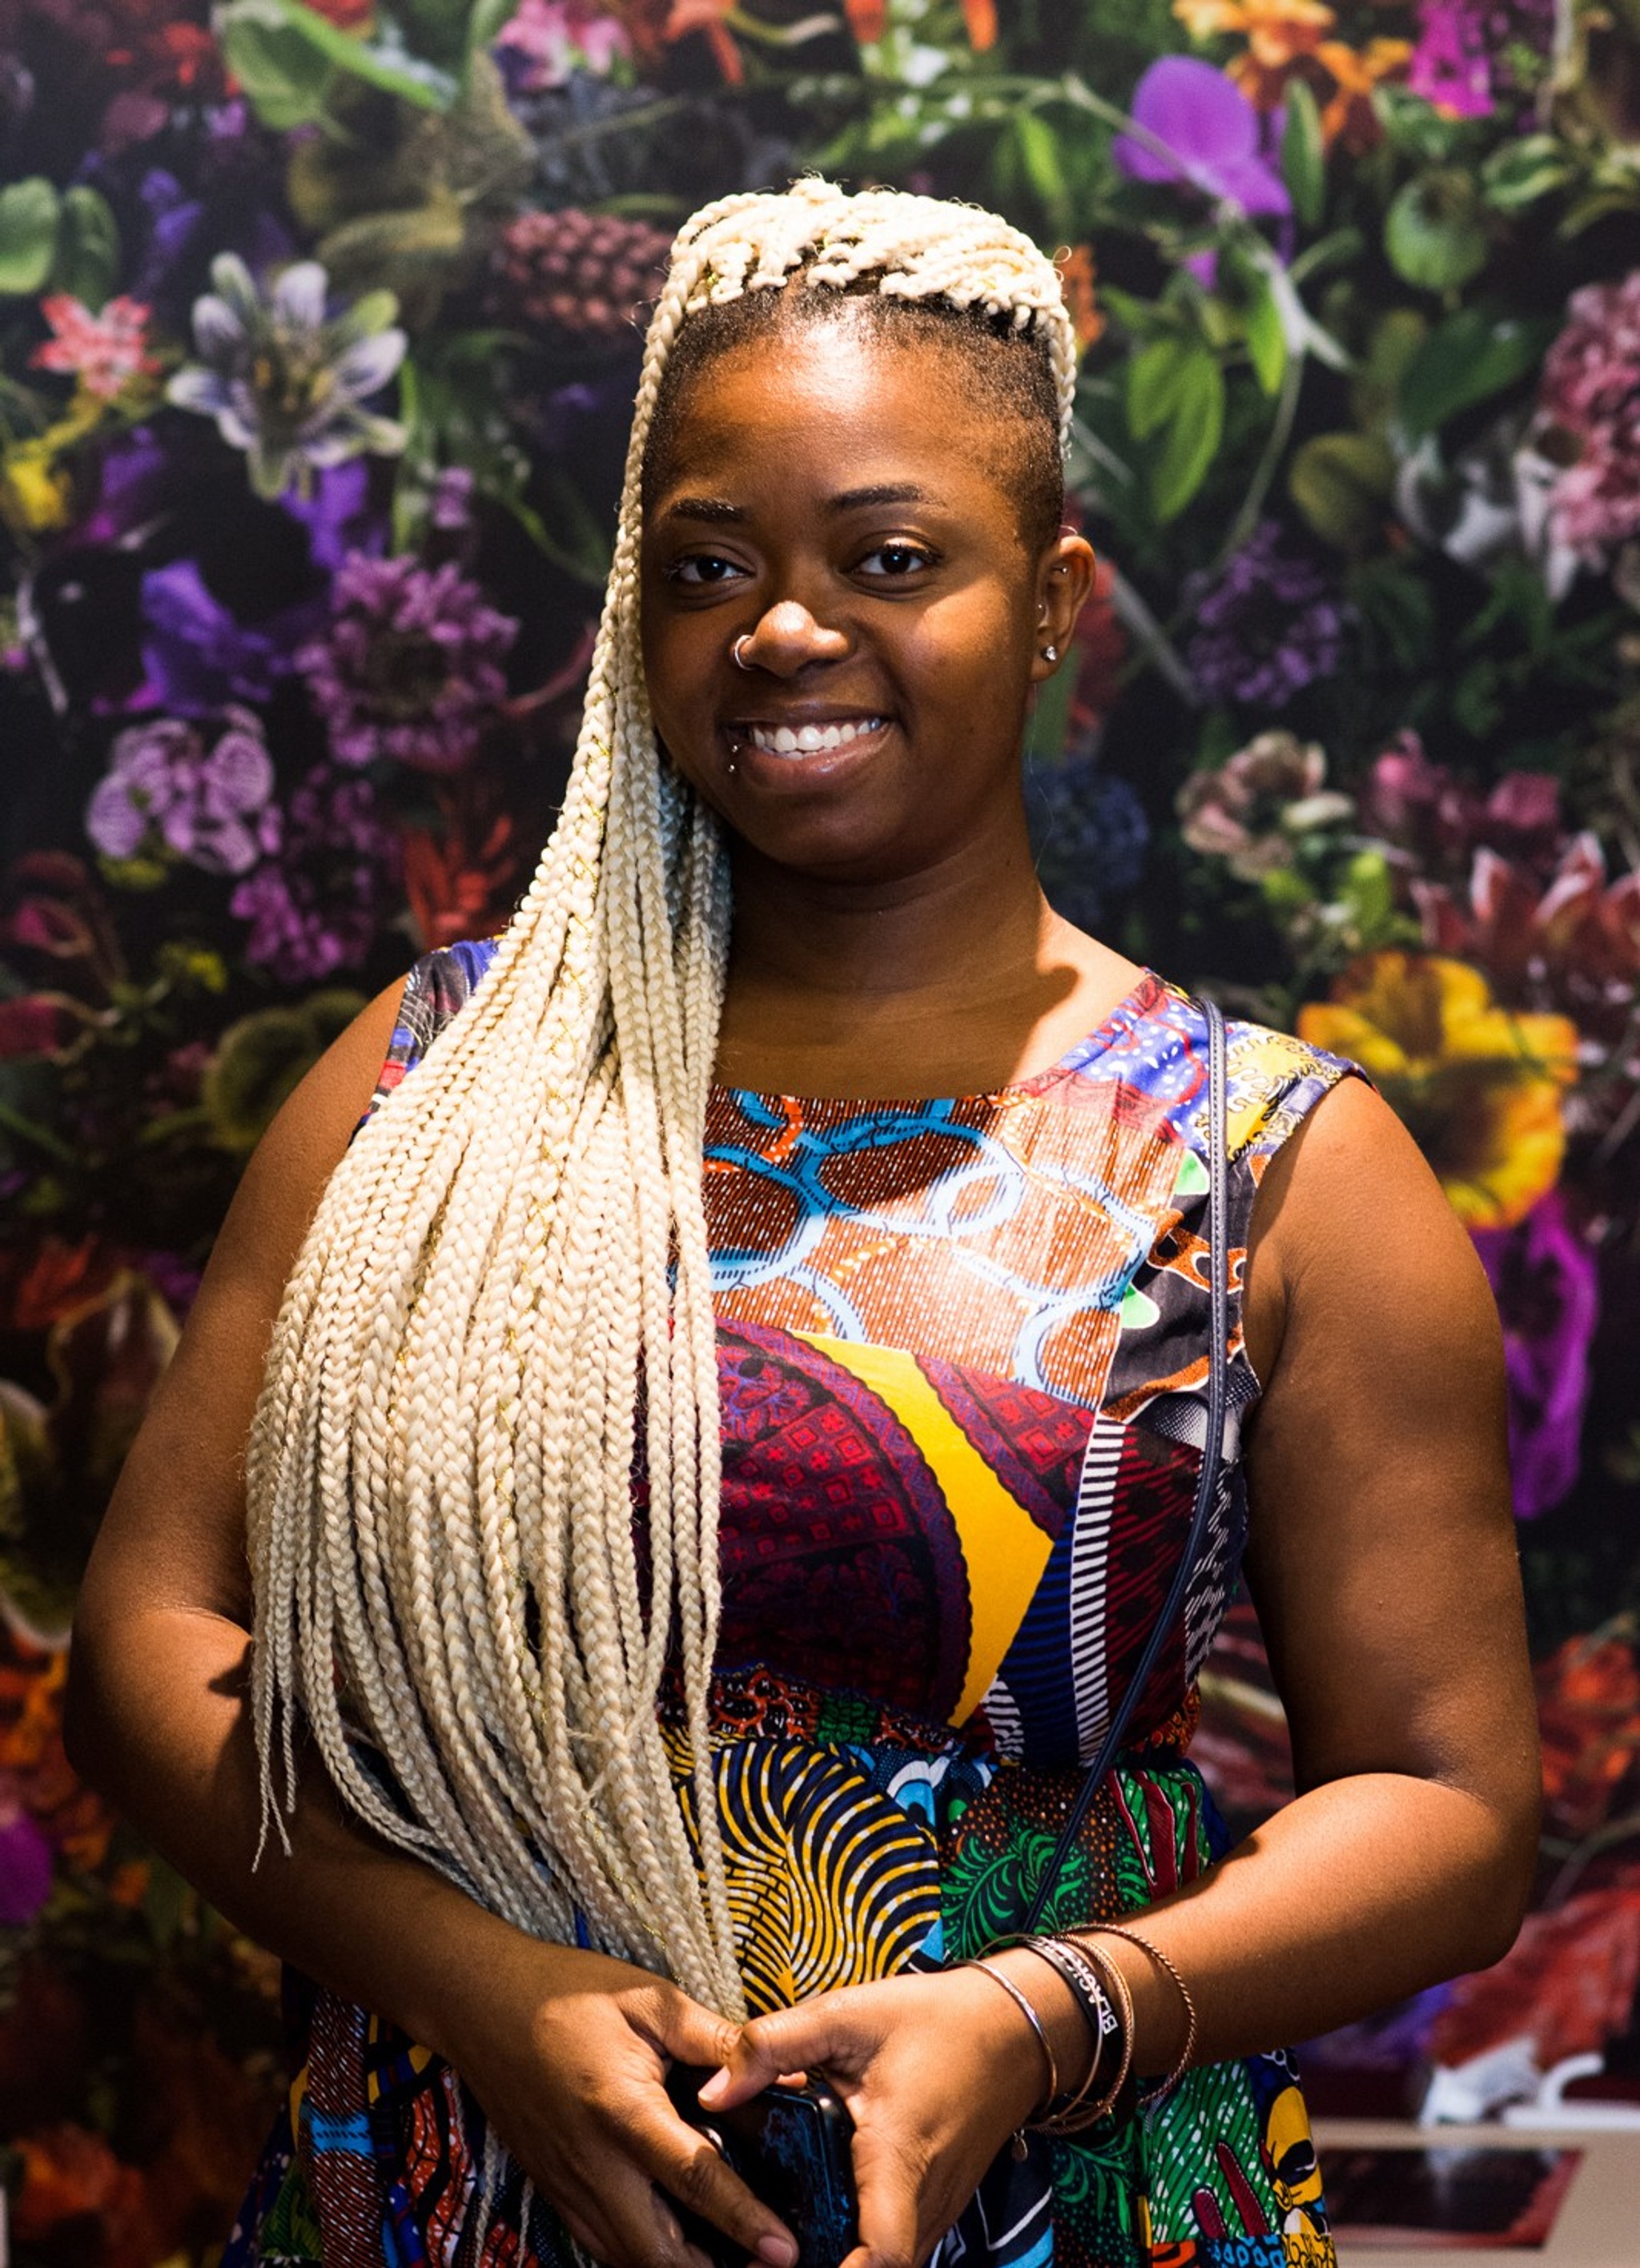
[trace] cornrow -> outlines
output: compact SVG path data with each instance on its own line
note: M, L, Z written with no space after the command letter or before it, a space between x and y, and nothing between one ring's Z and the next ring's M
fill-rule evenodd
M638 640L640 479L673 341L702 311L788 284L981 312L996 331L1045 342L1064 437L1074 389L1075 347L1055 269L1027 239L985 211L891 191L845 192L806 179L784 194L726 197L684 225L647 332L608 590L565 804L532 882L470 1002L360 1130L328 1185L284 1296L248 1450L248 1540L255 1587L253 1706L266 1841L296 1802L298 1724L303 1721L343 1799L380 1834L438 1866L496 1911L540 1936L592 1942L658 1970L730 2017L744 2014L715 1795L707 1703L718 1626L719 1386L700 1160L729 936L728 867L713 816L659 756L648 715ZM677 1676L691 1778L680 1804L657 1706L665 1677ZM646 1572L633 1540L632 1472L647 1479ZM392 1774L391 1793L361 1753L359 1730Z

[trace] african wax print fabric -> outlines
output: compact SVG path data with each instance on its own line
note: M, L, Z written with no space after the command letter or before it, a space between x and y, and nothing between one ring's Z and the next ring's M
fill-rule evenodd
M720 1630L711 1706L716 1786L742 1979L754 2012L847 1984L966 1958L1021 1925L1070 1803L1159 1614L1186 1543L1205 1436L1208 1338L1206 1024L1193 1003L1151 974L1051 1071L980 1097L899 1101L794 1098L718 1086L708 1104L705 1183L718 1327L723 1459ZM324 2262L326 2268L569 2268L573 2251L451 2069L370 2014L293 1982L301 2066L224 2268ZM1162 2104L1070 2139L1033 2137L1023 2162L1005 2152L935 2257L949 2268L1334 2268L1321 2185L1294 2062L1274 2053L1194 2070ZM1052 1900L1053 1926L1129 1915L1199 1876L1227 1847L1225 1825L1186 1751L1196 1717L1195 1677L1236 1580L1247 1521L1238 1454L1241 1424L1260 1393L1242 1339L1239 1295L1252 1203L1272 1158L1349 1066L1277 1033L1238 1022L1229 1027L1232 1329L1223 1478L1185 1604ZM494 948L469 944L430 955L411 972L379 1096L408 1075L483 976ZM662 1706L681 1801L691 1766L679 1712Z

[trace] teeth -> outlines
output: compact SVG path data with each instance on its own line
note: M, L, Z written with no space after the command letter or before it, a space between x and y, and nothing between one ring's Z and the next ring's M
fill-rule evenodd
M884 720L875 716L824 725L808 725L796 729L786 726L772 728L755 724L745 728L752 745L762 752L787 755L833 750L848 745L858 738L880 729Z

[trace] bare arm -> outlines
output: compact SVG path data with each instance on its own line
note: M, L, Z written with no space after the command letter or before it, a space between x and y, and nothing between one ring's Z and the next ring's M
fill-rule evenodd
M1246 1306L1250 1347L1267 1390L1249 1433L1250 1578L1293 1731L1298 1796L1195 1885L1152 1907L1140 1926L1187 1979L1200 2015L1196 2060L1230 2058L1313 2036L1437 1980L1497 1959L1517 1930L1533 1874L1539 1792L1535 1726L1505 1462L1502 1358L1496 1313L1472 1247L1408 1136L1371 1091L1352 1082L1331 1094L1276 1161L1260 1196ZM870 2258L874 2268L911 2268L955 2217L1005 2131L1010 2100L961 2055L965 2028L986 2020L973 1987L957 1973L859 1988L753 2023L732 2059L734 2100L782 2068L813 2061L847 2074L852 2109L871 2142ZM1184 2044L1184 2013L1175 1988L1134 1946L1104 1939L1134 1992L1138 2069L1165 2071ZM1088 2047L1068 1997L1028 1952L1000 1956L1048 2023L1062 2073L1084 2069Z
M122 1807L150 1840L239 1926L329 1987L390 2019L460 2067L517 2154L595 2257L625 2268L677 2268L688 2257L654 2179L778 2264L793 2257L780 2226L672 2114L659 2085L669 2054L709 2064L721 2052L730 2028L669 1984L626 1964L534 1940L487 1912L429 1868L376 1841L342 1811L317 1764L305 1774L287 1858L274 1845L254 1865L260 1825L257 1768L246 1702L251 1599L244 1540L243 1453L282 1289L326 1183L364 1108L388 1045L399 999L397 987L372 1004L293 1094L254 1158L224 1226L180 1346L132 1452L100 1535L77 1613L68 1700L68 1735L75 1768Z

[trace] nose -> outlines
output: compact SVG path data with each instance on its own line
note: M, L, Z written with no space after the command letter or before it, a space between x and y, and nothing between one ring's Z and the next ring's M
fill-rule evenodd
M773 604L761 616L752 630L737 642L737 657L746 669L761 669L782 678L794 676L810 663L841 659L848 651L848 639L843 631L821 626L806 605L788 598Z

